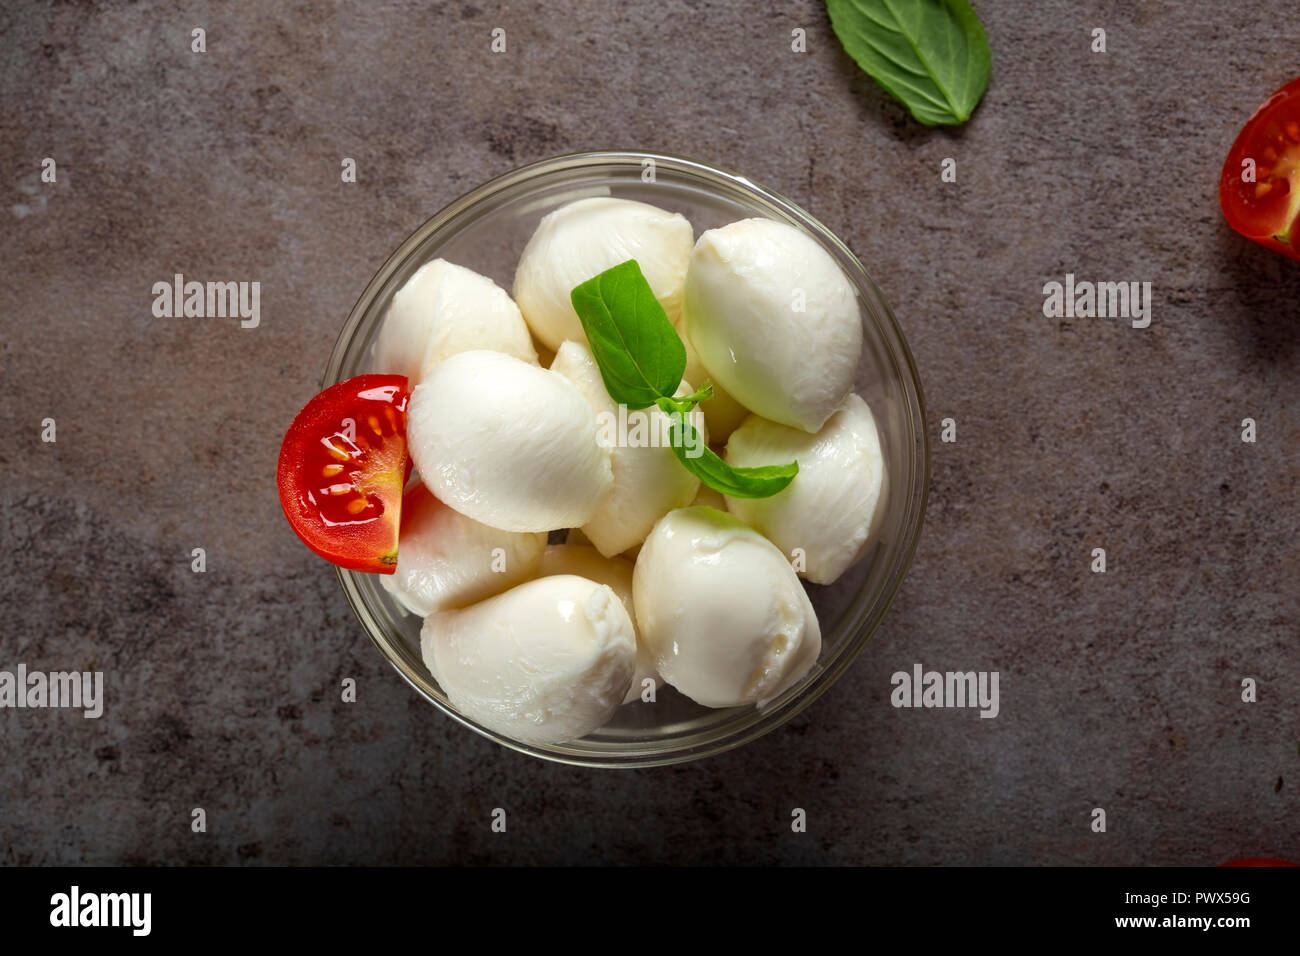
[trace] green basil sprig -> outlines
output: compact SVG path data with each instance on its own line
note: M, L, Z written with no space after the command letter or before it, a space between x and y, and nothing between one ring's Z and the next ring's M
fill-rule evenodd
M671 397L680 384L686 365L686 352L683 344L634 260L628 260L571 289L571 301L581 321L607 390L613 399L631 409L644 409L663 396Z
M731 497L756 498L769 497L786 487L798 472L798 463L735 469L706 447L694 457L687 450L702 445L688 416L697 404L712 397L712 386L708 383L690 396L674 397L686 368L686 349L634 260L628 260L571 289L571 300L581 322L608 394L614 401L636 411L654 404L672 418L669 433L675 455L684 467L711 488Z
M704 483L723 494L735 498L764 498L775 494L787 486L797 474L799 463L740 468L730 466L705 445L699 457L690 458L686 449L701 446L693 425L684 417L679 422L675 420L670 426L673 450L678 460ZM683 428L689 432L681 434Z
M968 120L987 88L992 63L985 30L968 0L825 0L832 28L846 51L862 69L909 109L915 119L925 125L958 125Z

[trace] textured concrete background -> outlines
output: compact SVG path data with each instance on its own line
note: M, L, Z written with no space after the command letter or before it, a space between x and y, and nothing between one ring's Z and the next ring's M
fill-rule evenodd
M1300 707L1296 545L1300 266L1236 237L1216 208L1218 168L1242 120L1295 70L1295 47L1272 3L978 2L995 62L992 84L972 123L956 132L919 128L838 49L820 3L413 3L7 4L0 14L5 229L0 237L0 465L0 668L104 668L110 702L100 721L58 711L0 711L0 853L5 862L380 863L1209 863L1254 853L1300 857ZM557 152L616 146L681 153L740 170L803 204L854 247L895 307L923 374L934 438L943 417L958 421L958 443L935 445L932 498L917 561L883 630L837 687L791 724L740 751L682 768L616 773L549 766L482 741L417 699L367 642L328 568L297 543L278 509L272 474L283 429L314 388L347 311L387 254L431 213L489 176ZM1002 715L891 709L889 675L918 661L938 669L999 669ZM262 327L245 332L232 320L154 320L150 286L173 275L262 282ZM1041 285L1070 271L1083 278L1153 282L1153 325L1043 318ZM340 157L357 158L359 183L340 183ZM338 701L341 677L358 678L358 703ZM508 54L489 55L490 30L507 29ZM1107 548L1109 573L1089 573L1091 548ZM1259 680L1259 703L1240 702L1241 677ZM509 834L490 833L489 813L507 807ZM808 810L808 834L790 833L791 807ZM207 809L208 834L190 833L190 808ZM190 548L207 548L208 573L190 572ZM1106 28L1109 53L1090 53L1090 30ZM1107 809L1109 832L1091 834L1089 811ZM1259 421L1258 444L1238 440L1245 416ZM942 158L958 160L957 184L939 182ZM207 54L190 53L192 27L207 29ZM794 27L808 30L807 55L789 52ZM44 156L58 161L57 184L39 182ZM57 444L39 440L44 417L57 419Z

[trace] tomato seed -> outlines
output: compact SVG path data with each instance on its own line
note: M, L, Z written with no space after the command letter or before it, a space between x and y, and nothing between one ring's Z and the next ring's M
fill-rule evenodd
M344 451L335 446L329 438L321 439L322 443L331 455L337 460L345 462L350 460L350 456Z

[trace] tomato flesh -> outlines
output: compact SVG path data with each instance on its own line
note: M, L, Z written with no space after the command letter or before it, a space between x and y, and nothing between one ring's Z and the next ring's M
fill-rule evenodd
M1220 203L1229 224L1242 235L1293 258L1300 259L1300 228L1296 226L1300 211L1300 77L1272 95L1248 120L1230 150L1221 174Z
M311 550L336 565L354 570L392 574L396 569L402 491L411 468L405 437L405 413L409 395L406 377L394 375L362 375L327 388L304 407L287 431L278 460L277 481L282 508L295 532Z

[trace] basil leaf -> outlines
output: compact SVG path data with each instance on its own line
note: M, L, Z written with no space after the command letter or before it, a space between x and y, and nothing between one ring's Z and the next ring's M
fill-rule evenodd
M683 415L687 414L703 401L711 399L713 395L713 389L711 383L707 383L704 387L688 396L676 397L660 396L654 402L665 415L671 416L675 413Z
M710 382L688 397L674 398L686 367L685 347L654 295L635 260L628 260L571 289L571 300L583 326L607 391L614 401L633 410L655 405L670 417L670 438L675 456L684 467L711 488L736 498L761 498L771 496L786 487L798 472L798 463L734 469L707 447L687 416L697 403L713 397ZM697 455L688 454L693 449L700 449Z
M726 463L702 442L693 425L682 418L674 418L670 427L670 434L675 455L683 466L707 485L725 495L738 498L764 498L775 494L788 486L799 470L797 461L782 465L771 465L749 468L734 468ZM687 452L690 447L702 448L702 454L691 458ZM683 435L683 427L690 431Z
M628 260L571 289L571 300L581 322L608 393L615 402L634 410L646 408L662 396L672 396L679 386L686 367L685 348L672 324L654 295L635 260Z
M985 92L989 80L991 57L985 31L969 0L825 0L833 30L847 52L861 68L910 110L915 119L925 125L955 125L967 121Z
M691 407L701 402L709 400L714 397L714 389L711 382L705 382L703 386L689 396L684 396L682 401L691 403Z

